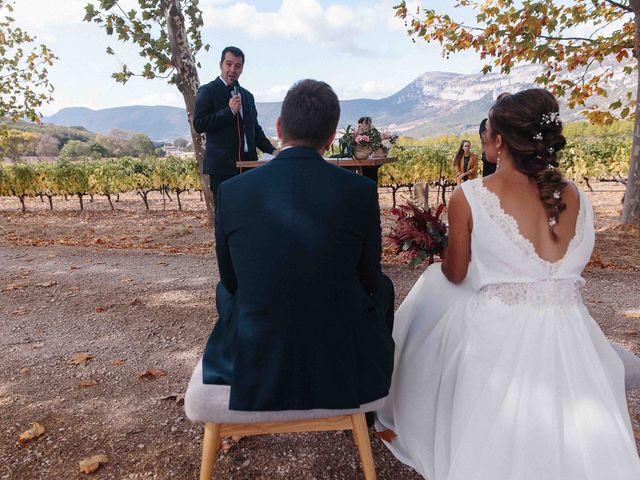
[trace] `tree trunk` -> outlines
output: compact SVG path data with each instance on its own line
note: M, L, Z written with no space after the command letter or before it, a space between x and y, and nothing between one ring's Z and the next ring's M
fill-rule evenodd
M640 107L637 103L633 134L633 139L629 171L621 219L622 223L640 225ZM630 0L630 5L634 11L635 19L635 43L634 54L637 60L640 60L640 0ZM640 100L640 67L637 71L636 94L636 101Z
M184 18L181 9L180 0L163 0L162 4L167 24L167 31L172 54L172 62L177 71L176 78L176 84L183 97L185 103L196 160L201 177L202 190L204 194L208 220L210 225L214 225L214 201L212 192L209 185L209 177L203 173L204 155L203 136L197 133L193 126L193 116L197 91L200 85L194 57L190 50Z

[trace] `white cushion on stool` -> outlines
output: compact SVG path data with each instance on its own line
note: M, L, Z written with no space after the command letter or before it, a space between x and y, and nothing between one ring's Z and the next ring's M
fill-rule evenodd
M384 398L362 405L357 409L348 409L342 410L328 409L270 411L239 411L229 410L230 386L226 385L209 385L203 383L202 360L200 360L192 375L185 396L185 410L188 418L193 421L199 421L213 423L258 423L292 421L346 415L351 415L356 413L374 411L381 408Z

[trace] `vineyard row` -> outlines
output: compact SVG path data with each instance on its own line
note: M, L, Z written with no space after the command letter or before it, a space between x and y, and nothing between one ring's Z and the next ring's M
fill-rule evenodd
M82 210L84 196L105 195L113 209L112 197L121 193L136 191L148 210L148 193L155 191L175 193L181 210L180 194L190 190L200 190L200 178L195 160L170 157L152 157L134 158L127 157L113 160L89 160L0 164L0 196L18 198L24 211L26 197L47 197L52 210L54 196L77 196ZM451 163L458 145L434 145L415 148L395 147L390 154L397 157L399 161L383 165L379 171L379 186L391 188L394 200L398 189L405 187L410 189L418 182L442 186L444 191L448 186L455 185L455 173ZM628 173L629 164L630 140L609 139L605 138L592 141L570 142L561 153L561 168L567 177L580 182L591 178L624 180Z

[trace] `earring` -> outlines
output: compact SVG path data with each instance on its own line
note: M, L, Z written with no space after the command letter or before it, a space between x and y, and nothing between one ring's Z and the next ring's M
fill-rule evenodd
M500 156L501 152L499 149L497 153L496 168L499 168L500 164Z

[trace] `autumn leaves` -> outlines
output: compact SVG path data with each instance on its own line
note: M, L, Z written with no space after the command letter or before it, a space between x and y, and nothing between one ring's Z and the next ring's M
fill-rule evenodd
M79 377L78 389L85 389L97 386L99 383L98 379L84 376L82 370L89 364L98 360L94 355L88 352L79 352L72 355L65 360L65 364L72 370L77 379ZM19 435L17 443L25 448L29 448L29 445L37 441L47 433L47 428L44 421L34 421L30 423L30 427ZM78 464L80 472L87 474L93 473L103 465L109 461L109 456L102 452L96 452L91 455L81 459ZM138 380L142 382L152 381L159 377L167 376L167 371L153 367L137 374ZM126 364L128 360L121 358L117 358L110 361L110 368L117 368ZM21 376L33 375L31 367L24 367L19 370ZM162 399L174 399L179 405L184 397L182 394L176 394ZM58 429L54 428L52 433L64 432L65 428Z

